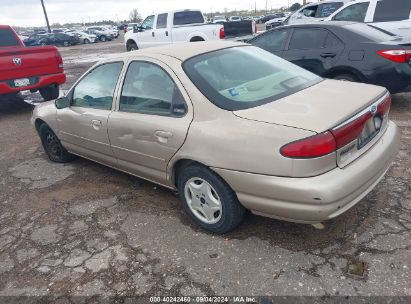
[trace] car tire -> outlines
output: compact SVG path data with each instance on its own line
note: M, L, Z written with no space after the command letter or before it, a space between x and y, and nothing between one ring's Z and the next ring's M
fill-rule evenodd
M67 41L64 41L63 44L63 46L67 47L71 44Z
M83 43L85 44L89 44L92 42L88 39L84 39Z
M138 50L138 47L134 42L127 45L127 51L133 51Z
M42 144L45 151L49 159L54 162L61 163L66 163L71 161L75 159L76 157L65 149L56 135L47 124L43 123L39 128L39 133Z
M103 35L103 36L100 37L100 41L105 42L107 41L107 37Z
M193 165L182 169L177 181L180 199L182 205L185 211L199 227L214 233L221 234L229 232L240 224L244 218L246 210L239 202L235 193L223 179L211 170L201 165Z
M57 85L52 85L42 88L40 88L39 91L44 100L47 101L53 100L58 98L59 96L59 86Z
M332 78L336 80L337 80L353 82L357 82L361 81L355 76L350 74L341 74L336 76Z

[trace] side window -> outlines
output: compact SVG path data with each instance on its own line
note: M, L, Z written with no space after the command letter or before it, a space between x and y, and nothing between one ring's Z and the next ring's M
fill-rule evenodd
M341 8L344 4L343 2L335 2L333 3L327 3L321 4L319 10L318 8L316 17L319 18L325 18L329 16L334 13L337 9Z
M74 89L72 102L72 106L91 108L97 109L110 110L112 107L113 98L115 89L123 64L122 62L118 62L114 63L108 63L97 67L84 77L77 85Z
M150 15L152 16L149 16L143 21L142 26L144 29L153 29L154 21L154 15Z
M202 11L183 11L181 12L176 12L174 15L174 25L181 25L190 24L203 23L205 22L204 17L201 12Z
M289 50L298 49L318 49L324 47L328 32L322 29L295 29L291 38L289 45Z
M280 51L285 40L286 40L288 31L284 30L280 30L278 31L274 31L261 35L250 42L252 44L268 51Z
M347 21L364 22L369 5L369 2L361 2L363 3L359 3L353 4L340 11L340 12L333 17L333 20L340 21Z
M309 6L305 8L301 11L301 14L306 17L315 17L318 7L318 5L311 5L313 6Z
M186 105L183 96L170 76L160 67L152 63L135 61L130 64L123 85L120 102L120 111L155 115L170 116L183 116L186 112Z
M168 15L167 13L165 14L159 14L157 18L157 22L156 27L158 29L167 28L167 21Z
M395 0L395 4L388 0L381 0L377 2L375 14L373 21L376 22L399 21L410 19L411 15L411 0Z

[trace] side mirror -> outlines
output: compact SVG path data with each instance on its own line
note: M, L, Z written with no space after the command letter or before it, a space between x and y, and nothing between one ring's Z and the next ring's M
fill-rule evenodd
M59 98L55 100L55 104L57 109L62 109L70 107L70 105L71 103L69 98L67 97L62 97L60 98Z

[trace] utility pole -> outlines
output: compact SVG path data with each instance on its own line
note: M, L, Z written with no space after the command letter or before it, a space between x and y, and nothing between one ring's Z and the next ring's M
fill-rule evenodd
M44 2L45 1L41 0L41 2L43 10L45 17L48 30L49 33L51 33L51 29L50 27L48 18L46 10L44 3Z

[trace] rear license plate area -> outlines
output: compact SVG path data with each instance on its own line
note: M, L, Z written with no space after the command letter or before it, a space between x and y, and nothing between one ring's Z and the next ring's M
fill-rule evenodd
M371 142L374 137L379 133L383 124L383 119L381 116L377 115L368 120L365 124L363 130L358 139L358 150L363 148L364 147L370 142Z
M18 79L14 80L14 86L17 87L22 87L29 86L30 84L30 79L28 78L21 78L23 79Z

